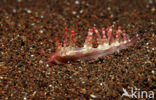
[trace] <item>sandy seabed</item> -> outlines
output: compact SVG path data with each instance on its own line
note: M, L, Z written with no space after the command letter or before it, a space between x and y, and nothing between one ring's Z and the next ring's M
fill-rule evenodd
M0 100L49 100L55 99L56 100L68 99L75 100L101 99L106 100L130 100L133 98L126 97L122 97L123 92L123 88L127 90L130 95L131 91L131 88L137 88L141 91L152 91L156 93L156 26L156 2L153 0L75 0L77 1L71 0L1 0L0 3ZM118 25L125 29L127 33L131 38L136 36L136 34L140 34L140 40L133 45L119 52L97 59L87 61L69 62L68 64L62 65L44 64L48 59L48 55L53 53L56 48L54 38L58 36L59 41L63 41L64 27L68 26L68 32L69 34L71 29L75 29L76 45L82 47L86 36L88 28L95 26L100 30L103 27L108 27L111 25L117 29Z

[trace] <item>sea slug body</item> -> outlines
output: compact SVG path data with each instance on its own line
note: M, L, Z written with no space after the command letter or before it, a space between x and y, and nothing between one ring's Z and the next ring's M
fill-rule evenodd
M63 46L61 43L59 43L57 38L55 38L55 40L57 48L56 52L53 54L51 54L49 59L50 59L47 63L64 64L70 61L77 61L84 60L95 59L99 57L105 56L109 54L111 54L122 49L126 48L136 42L139 38L139 36L137 36L131 39L129 39L129 37L126 33L124 29L122 31L120 25L118 28L115 32L113 30L111 25L109 28L102 28L102 38L99 32L96 28L97 27L93 27L93 29L88 28L88 35L85 40L84 46L81 48L77 48L75 44L74 35L75 34L74 30L71 30L70 41L71 42L67 43L67 36L68 38L67 31L67 27L65 27L65 33ZM96 33L97 37L97 41L98 45L97 48L94 48L92 44L93 38L93 31ZM115 36L113 36L113 33L115 33Z

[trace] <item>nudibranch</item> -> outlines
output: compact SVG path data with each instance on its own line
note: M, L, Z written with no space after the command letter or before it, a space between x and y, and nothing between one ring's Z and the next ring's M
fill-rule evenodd
M64 39L63 44L61 43L59 43L58 38L55 38L55 42L57 47L56 52L50 55L49 61L47 63L64 64L73 61L77 61L95 59L99 57L102 57L120 50L126 48L136 42L139 38L139 36L137 36L131 39L129 39L129 37L124 29L122 30L120 26L119 26L117 30L113 30L111 25L109 28L102 28L101 33L102 33L102 37L99 32L96 28L97 27L89 28L88 31L88 35L85 40L85 42L82 48L80 48L76 47L75 43L74 34L75 34L74 30L71 30L70 41L71 42L67 43L67 38L69 37L67 34L67 27L65 27ZM97 48L93 47L93 43L92 45L93 39L93 33L95 32L97 36L97 44L98 44ZM113 34L114 33L116 34Z

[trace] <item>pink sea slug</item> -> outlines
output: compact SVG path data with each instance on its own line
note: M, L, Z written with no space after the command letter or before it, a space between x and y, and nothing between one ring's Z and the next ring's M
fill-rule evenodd
M139 36L133 37L135 38L129 39L129 38L124 29L122 31L120 25L118 28L115 32L113 30L111 25L108 29L102 28L102 38L99 32L96 28L97 27L93 27L93 29L88 28L88 35L85 40L83 47L79 48L76 47L74 38L74 34L75 34L74 30L71 30L70 41L68 45L67 40L68 37L67 32L67 27L65 27L65 33L63 46L61 43L59 43L57 38L55 38L55 40L57 48L55 53L50 55L49 61L47 63L64 64L69 62L70 61L75 61L95 59L99 57L105 56L109 54L111 54L115 52L125 48L131 45L136 42L139 38ZM96 33L97 37L97 41L98 45L97 48L94 48L92 44L93 38L93 31ZM115 34L115 36L113 36L113 31Z

